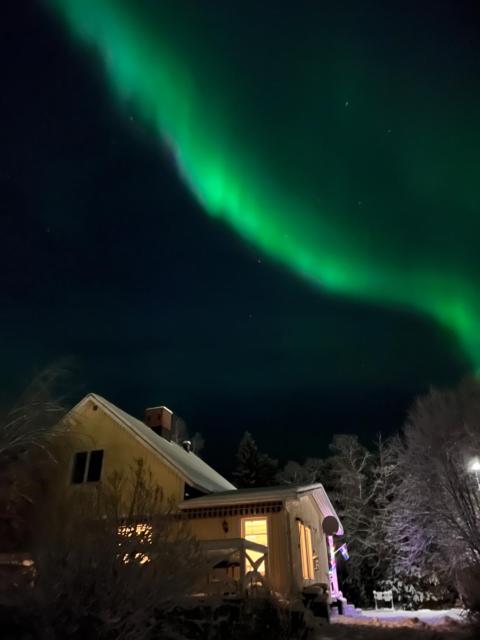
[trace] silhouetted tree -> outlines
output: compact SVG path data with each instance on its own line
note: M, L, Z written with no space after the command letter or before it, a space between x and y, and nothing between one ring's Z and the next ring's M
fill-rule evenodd
M253 487L270 486L276 484L276 475L278 468L278 462L266 454L259 451L254 439L250 433L246 431L242 438L236 455L237 463L233 476L238 486L244 488Z
M295 461L288 461L284 468L277 473L277 480L280 484L301 485L307 485L325 481L326 461L318 458L308 458L303 465Z

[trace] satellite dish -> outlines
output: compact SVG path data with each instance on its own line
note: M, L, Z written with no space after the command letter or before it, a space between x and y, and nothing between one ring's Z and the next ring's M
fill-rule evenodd
M323 520L322 524L323 532L328 536L333 535L337 533L339 528L339 523L337 519L331 515L327 515Z

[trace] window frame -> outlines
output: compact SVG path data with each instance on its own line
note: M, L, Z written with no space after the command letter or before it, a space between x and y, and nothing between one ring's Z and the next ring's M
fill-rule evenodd
M267 553L263 563L264 567L263 572L260 564L259 571L260 575L264 576L264 577L268 576L269 568L268 563L270 550L271 530L271 525L270 521L269 514L262 514L264 515L249 516L245 516L241 518L241 539L247 540L245 533L245 523L248 521L258 521L262 520L266 521L266 528L267 544L265 545L267 549ZM252 570L248 568L249 563L248 559L245 558L245 572Z
M84 481L86 483L91 483L100 482L101 480L103 466L104 454L104 449L96 449L89 452L88 457L87 468Z
M101 481L105 456L105 449L96 449L92 450L87 450L77 451L74 453L70 471L70 479L69 484L71 485L78 486L86 484L94 484ZM98 478L94 479L88 479L91 474L91 462L92 454L100 454L100 461L99 465ZM75 474L77 466L77 459L83 455L85 456L85 461L83 465L82 478L78 480L75 479Z
M311 581L315 580L315 567L314 560L315 556L313 546L312 527L304 523L301 519L297 519L297 527L299 538L300 563L303 580L307 580Z

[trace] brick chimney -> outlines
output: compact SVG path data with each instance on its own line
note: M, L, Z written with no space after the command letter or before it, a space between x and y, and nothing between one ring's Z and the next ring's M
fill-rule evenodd
M144 423L148 426L156 433L169 441L171 440L173 419L173 412L165 406L160 406L156 407L151 407L146 409L145 412Z

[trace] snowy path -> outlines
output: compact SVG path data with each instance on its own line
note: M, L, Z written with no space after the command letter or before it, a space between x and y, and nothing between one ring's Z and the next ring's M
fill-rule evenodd
M417 619L429 625L435 625L448 623L449 621L464 622L466 615L462 609L452 609L438 610L424 609L415 611L393 610L386 609L382 610L370 609L372 610L363 610L358 617L361 618L377 619L383 622L397 622Z
M340 616L332 620L332 624L318 626L313 640L470 640L477 639L478 635L465 623L465 614L460 608L436 611L429 610L411 611L405 611L367 610L356 616Z

